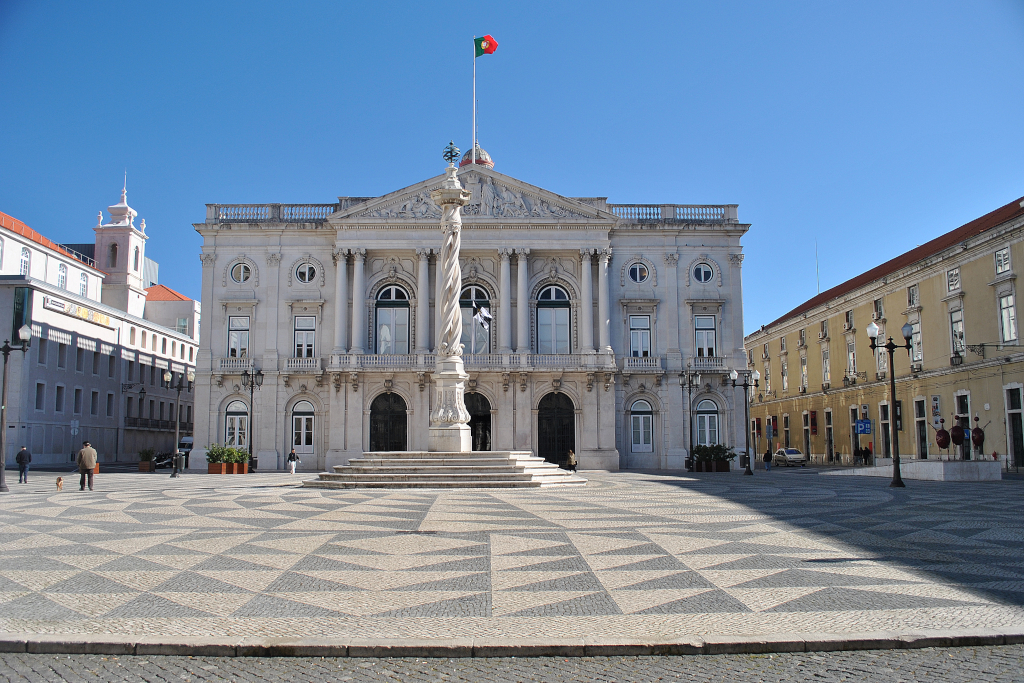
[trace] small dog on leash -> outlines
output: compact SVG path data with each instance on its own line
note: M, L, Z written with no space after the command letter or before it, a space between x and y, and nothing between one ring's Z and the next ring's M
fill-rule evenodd
M62 491L63 489L64 480L62 476L58 476L56 480L56 485L57 491Z

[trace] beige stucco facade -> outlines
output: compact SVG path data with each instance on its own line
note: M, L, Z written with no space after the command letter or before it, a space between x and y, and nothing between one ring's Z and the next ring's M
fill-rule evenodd
M886 432L890 411L890 371L895 373L897 409L897 440L901 457L938 459L997 458L1014 466L1024 465L1021 431L1021 400L1024 389L1024 352L1016 322L1016 273L1024 262L1024 201L1017 200L801 304L791 313L745 337L748 366L764 375L751 405L751 430L761 453L766 449L767 424L774 419L778 431L771 440L772 448L789 445L810 453L814 462L853 464L853 449L869 447L878 458L891 452ZM957 420L966 428L980 427L986 435L982 446L938 448L935 437L938 428L950 429ZM897 348L892 369L885 351L871 351L867 327L874 322L882 329L878 339L892 337L896 344L904 344L901 328L909 322L913 331L910 350ZM871 434L855 435L855 419L871 419Z

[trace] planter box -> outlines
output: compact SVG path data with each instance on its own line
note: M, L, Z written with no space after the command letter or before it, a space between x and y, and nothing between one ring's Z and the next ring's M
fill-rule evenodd
M696 471L701 472L730 472L730 461L698 461L696 464Z
M248 462L243 463L235 463L232 465L234 474L248 474Z
M154 464L152 461L139 461L139 472L150 472L155 471Z
M232 465L225 463L208 463L208 474L225 474L229 473L228 467Z

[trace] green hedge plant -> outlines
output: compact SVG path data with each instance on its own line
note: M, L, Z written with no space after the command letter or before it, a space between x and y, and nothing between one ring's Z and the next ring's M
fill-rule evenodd
M152 461L154 457L156 452L154 448L147 448L139 451L138 453L140 462L148 462Z
M706 462L729 461L733 460L737 455L732 449L720 444L712 445L695 445L693 451L695 460L699 462Z

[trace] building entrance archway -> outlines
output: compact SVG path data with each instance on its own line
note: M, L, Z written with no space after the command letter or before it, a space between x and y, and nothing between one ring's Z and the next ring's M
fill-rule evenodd
M560 393L550 393L542 398L538 407L538 456L561 467L566 465L569 450L575 450L575 408L572 401L567 395Z
M312 461L314 454L313 436L314 422L314 412L313 405L308 401L298 401L292 411L292 445L298 458L301 460L305 457L308 461Z
M478 393L466 393L465 398L465 404L470 416L469 425L471 432L472 451L491 451L491 406L486 397Z
M407 451L407 410L405 400L396 393L385 393L376 397L371 405L370 420L370 439L369 450L373 452L384 451Z

